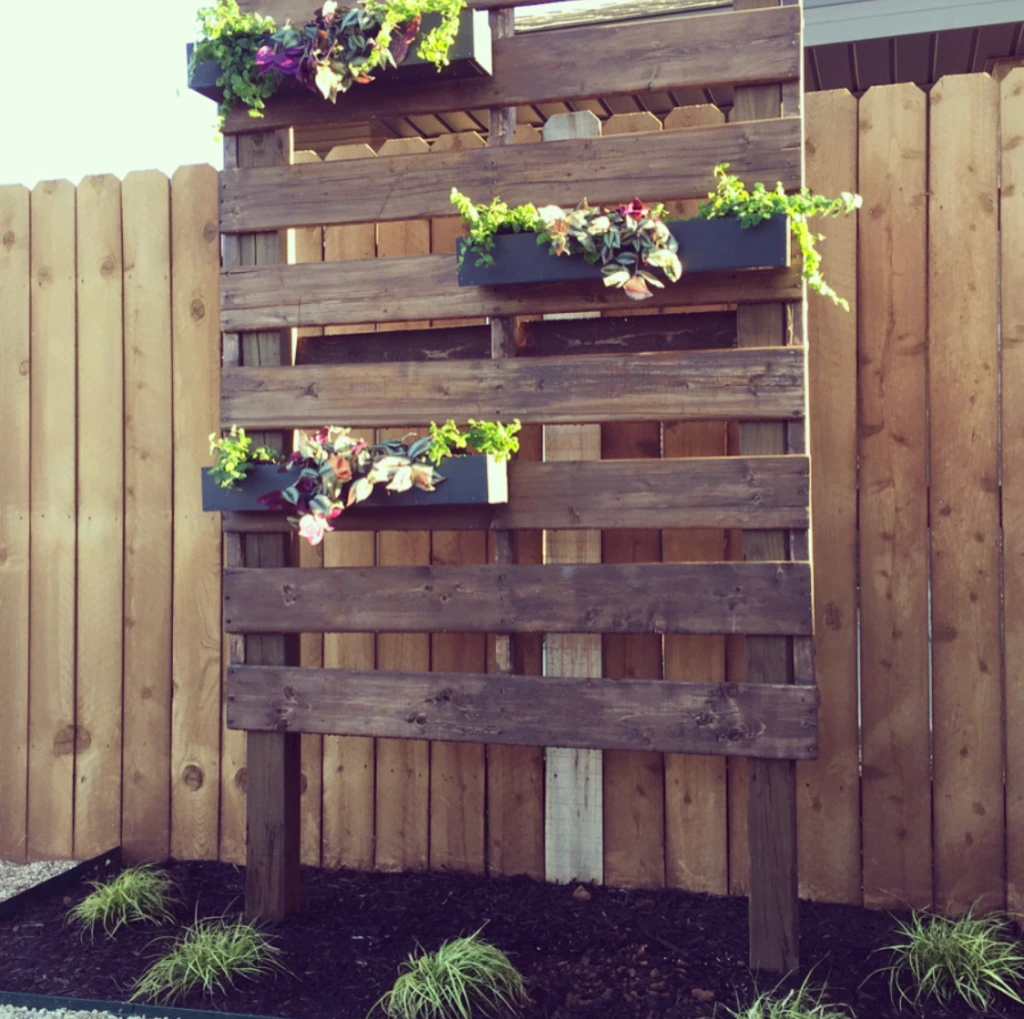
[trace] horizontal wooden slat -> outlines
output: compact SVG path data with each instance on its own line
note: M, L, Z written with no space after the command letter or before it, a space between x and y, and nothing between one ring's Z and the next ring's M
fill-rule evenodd
M743 179L795 188L801 184L801 123L799 117L666 131L552 142L533 145L468 148L459 151L379 157L369 170L363 160L316 161L287 166L226 170L220 174L220 225L223 232L265 231L294 226L372 222L451 215L450 195L453 183L476 201L488 201L497 194L511 205L556 203L573 208L585 195L592 204L626 201L638 196L652 202L704 196L715 187L713 168L724 161Z
M809 462L805 456L769 456L671 460L584 461L564 463L514 462L509 465L509 503L489 506L389 508L387 513L346 513L334 523L341 530L414 530L684 528L802 529L808 526ZM286 530L288 521L279 514L225 514L225 530ZM256 516L273 516L277 524L253 521Z
M680 350L717 349L734 346L737 333L735 311L563 319L517 320L516 357L546 357L570 354L657 352ZM299 336L295 358L298 365L489 359L491 355L490 325L470 325L438 329L414 329L389 331Z
M778 347L631 355L461 362L334 366L224 367L221 378L221 416L224 427L236 424L251 428L308 427L357 421L364 426L389 427L434 420L479 418L544 424L650 420L717 419L793 419L803 414L804 348Z
M818 695L815 687L730 683L669 683L651 680L624 680L284 668L239 665L229 668L227 683L227 723L230 728L254 730L478 742L501 744L631 750L792 759L816 757Z
M430 319L442 308L447 319L591 311L635 310L636 304L619 289L605 287L598 281L540 284L527 287L458 287L455 254L224 269L221 276L221 329L233 332ZM790 269L690 274L658 291L643 306L647 308L746 303L798 302L802 299L801 270L796 264Z
M798 80L800 65L800 9L788 8L669 18L619 25L610 30L598 25L545 33L542 39L527 33L493 41L493 76L413 85L374 83L371 87L350 90L336 105L328 104L312 93L292 97L276 96L268 102L264 119L253 120L241 105L232 112L225 126L225 133L260 131L317 122L350 123L389 117L484 109L634 93Z
M224 629L229 632L499 632L811 634L810 573L807 563L758 563L409 567L306 569L228 569L224 571Z

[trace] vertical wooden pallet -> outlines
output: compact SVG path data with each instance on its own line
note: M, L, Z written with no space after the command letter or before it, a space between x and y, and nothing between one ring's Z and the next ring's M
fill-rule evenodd
M443 794L460 743L490 743L495 765L507 757L504 747L559 747L581 759L594 751L687 753L749 759L751 963L780 972L798 961L795 761L817 756L817 690L813 685L803 288L798 267L688 276L654 298L649 308L738 305L738 348L691 350L626 346L616 355L558 354L521 358L519 317L626 311L626 296L586 281L534 286L458 288L453 255L395 252L373 260L277 265L277 231L300 228L355 229L371 207L385 240L409 220L445 216L452 183L482 200L481 185L510 201L613 202L641 195L671 201L693 199L710 189L713 164L728 160L745 179L804 183L799 8L779 0L737 0L733 13L664 19L658 41L667 53L650 88L686 89L713 82L737 86L731 124L710 126L702 117L670 131L541 142L514 154L502 151L515 135L516 104L579 99L632 89L617 53L632 40L651 46L647 28L566 30L590 46L586 80L570 84L553 55L535 47L526 66L509 7L494 12L495 72L479 102L466 100L476 85L360 90L332 108L292 99L269 108L259 136L237 120L221 185L221 228L227 238L220 324L226 333L220 420L280 440L287 429L338 423L385 429L449 417L518 418L552 436L629 421L670 422L673 429L716 420L719 453L726 419L738 422L739 456L588 460L580 454L512 464L509 503L486 512L424 510L422 517L343 519L337 545L360 530L431 529L495 532L493 565L436 555L432 566L400 556L385 566L331 553L318 570L291 567L274 522L227 518L224 624L233 641L225 695L228 729L247 732L247 911L270 919L298 907L298 741L301 735L378 739L378 770L410 746L392 740L437 739L440 770L421 785ZM343 123L373 116L385 93L392 108L429 115L471 106L490 109L490 144L433 152L382 149L369 176L351 159L290 165L265 129L330 117ZM331 668L300 667L289 655L289 634L376 634L384 651L402 635L448 632L496 636L493 673L469 672L447 638L435 638L436 672L378 651L377 668L324 651ZM639 562L559 551L602 529L638 527L668 531L743 532L743 562ZM601 635L715 640L707 672L661 679L660 661L650 675L603 678L557 649L600 648ZM413 341L410 322L489 318L492 356L478 360L394 360L385 351ZM346 330L337 343L359 346L350 330L374 322L381 345L377 364L344 353L328 363L288 363L281 330ZM550 634L546 677L515 674L517 638ZM745 637L747 683L722 683L722 637ZM514 533L547 530L548 556L542 565L515 561ZM433 849L383 846L395 866L416 866L455 852L446 842ZM542 169L557 159L560 183L527 189L527 164ZM609 320L572 323L585 351ZM672 438L670 456L706 450ZM395 815L391 842L404 837L404 822ZM394 189L399 172L418 186ZM407 805L428 816L417 792Z

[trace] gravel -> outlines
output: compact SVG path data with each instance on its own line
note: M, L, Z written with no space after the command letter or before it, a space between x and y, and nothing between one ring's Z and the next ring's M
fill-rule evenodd
M19 1007L0 1004L0 1019L133 1019L133 1017L116 1017L111 1013L100 1011L79 1011L67 1009L44 1010Z
M75 861L44 861L21 864L0 860L0 903L25 890L75 866ZM6 1014L0 1010L0 1019Z

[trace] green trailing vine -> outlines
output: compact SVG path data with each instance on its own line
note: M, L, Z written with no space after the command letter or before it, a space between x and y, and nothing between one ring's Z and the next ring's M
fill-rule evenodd
M493 265L494 237L503 233L535 232L538 244L548 244L552 255L576 255L601 266L605 284L623 288L629 297L639 300L651 297L650 286L664 287L655 270L672 282L678 280L684 268L677 254L677 243L668 228L663 206L648 207L638 200L614 209L591 209L585 200L571 212L554 205L538 208L531 204L510 207L499 198L479 205L453 187L450 197L468 227L468 236L459 253L459 265L469 253L476 257L478 265ZM780 182L772 191L758 183L750 191L736 176L728 174L728 162L715 167L716 188L699 208L702 219L734 217L747 229L773 216L785 214L803 255L803 275L808 287L848 311L850 306L825 280L821 271L821 255L815 244L824 237L810 230L809 219L852 213L863 205L861 196L844 191L837 199L811 194L807 187L789 196Z
M353 8L341 8L336 0L327 0L304 26L285 25L278 30L272 18L240 13L236 0L217 0L216 5L197 12L202 38L193 49L192 68L202 61L217 61L223 69L217 83L224 90L219 112L222 121L239 101L249 107L249 116L261 117L267 99L274 94L285 77L293 77L301 85L333 102L355 84L370 84L375 72L400 65L419 36L417 54L440 69L448 64L448 54L455 41L466 0L363 0ZM438 14L439 24L419 37L424 14Z
M346 509L368 498L379 483L389 491L400 492L416 487L429 492L446 479L436 468L446 457L465 453L490 454L500 463L519 450L520 422L502 423L469 420L469 428L463 432L450 419L441 426L431 422L430 435L418 438L412 435L371 444L352 436L350 428L332 426L310 432L298 431L295 451L287 456L266 446L254 448L244 429L233 426L227 435L210 434L210 449L217 461L208 473L220 488L236 489L257 464L278 464L282 475L281 489L257 499L270 510L292 511L289 521L310 544L318 544L326 533L333 530L332 522Z
M771 191L758 182L751 191L734 175L728 174L729 163L723 163L715 168L717 189L701 207L701 215L707 219L735 216L745 228L753 226L775 215L786 215L803 255L803 276L809 288L830 299L845 310L849 311L848 301L838 295L821 274L821 255L815 243L825 236L812 231L807 220L816 216L826 217L852 213L863 205L861 195L845 192L833 199L813 194L805 187L795 194L787 194L781 182Z

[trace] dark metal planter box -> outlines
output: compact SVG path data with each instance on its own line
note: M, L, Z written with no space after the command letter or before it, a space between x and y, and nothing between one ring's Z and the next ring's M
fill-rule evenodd
M787 267L790 263L789 217L774 216L767 221L746 229L742 228L738 220L731 217L708 220L698 218L670 223L669 227L678 242L684 273L726 271L746 269ZM600 265L590 265L580 256L553 256L546 244L538 245L536 233L497 234L493 251L494 265L477 266L477 255L468 251L459 270L458 282L462 286L488 286L596 279L602 278Z
M353 510L375 509L384 510L394 507L475 505L504 503L508 502L507 462L497 463L492 456L467 455L449 457L437 468L446 480L437 484L434 493L415 488L399 493L386 491L382 485L377 485L369 498L356 505ZM260 496L282 491L296 480L297 472L282 472L277 465L257 465L237 489L224 489L216 485L209 475L208 469L202 470L202 499L204 511L225 512L273 512L257 501Z
M449 53L449 64L439 71L435 66L417 55L417 42L414 42L406 59L395 69L388 69L373 75L380 82L399 80L405 83L420 81L427 83L434 80L488 75L492 74L492 48L487 10L466 10L461 17L459 31ZM221 65L215 61L207 61L196 65L189 78L189 88L219 102L222 97L222 89L216 83L222 72ZM294 78L284 77L278 93L305 92L320 97L301 86ZM419 38L439 22L439 14L428 14L423 17ZM187 44L187 60L190 67L193 44ZM343 103L344 95L337 100Z

